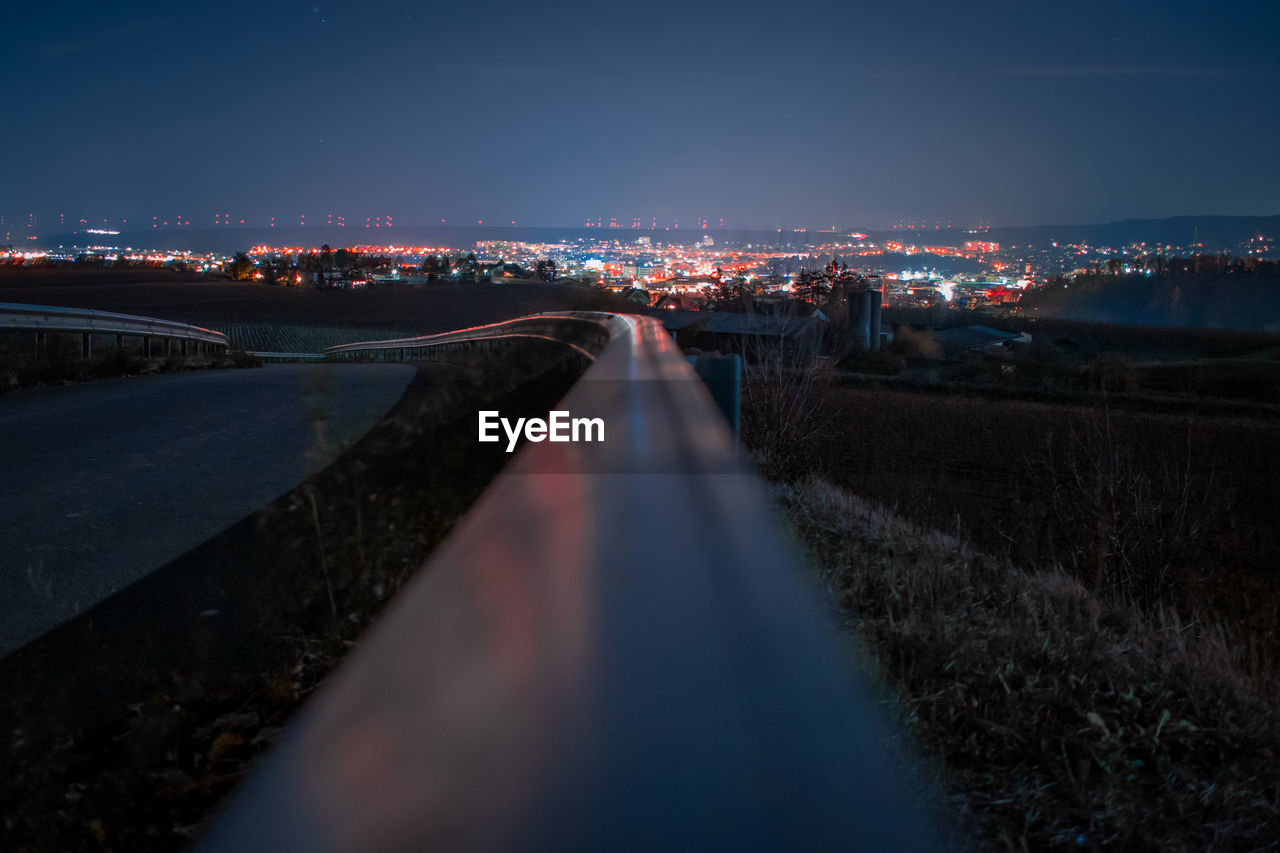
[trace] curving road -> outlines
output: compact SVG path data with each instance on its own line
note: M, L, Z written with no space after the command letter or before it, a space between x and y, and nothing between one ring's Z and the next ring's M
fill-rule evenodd
M363 434L400 398L416 370L406 364L287 365L251 369L161 375L25 391L0 398L0 657L165 564L285 492L328 463Z

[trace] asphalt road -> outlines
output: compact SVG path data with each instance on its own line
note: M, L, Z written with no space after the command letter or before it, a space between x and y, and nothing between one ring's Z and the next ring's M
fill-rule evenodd
M271 501L323 467L366 432L400 398L415 372L408 365L286 365L252 369L157 375L11 393L0 400L0 657L144 576Z

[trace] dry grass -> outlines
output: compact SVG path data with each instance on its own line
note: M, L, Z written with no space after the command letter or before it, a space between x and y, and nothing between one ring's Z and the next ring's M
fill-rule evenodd
M876 660L898 715L937 763L959 820L979 848L1029 850L1056 847L1156 850L1275 849L1280 835L1280 780L1275 752L1280 748L1280 725L1271 702L1240 673L1221 633L1182 620L1169 608L1147 616L1093 596L1081 583L1060 573L1029 573L984 557L943 535L922 530L820 480L776 487L776 497L809 552L833 598Z

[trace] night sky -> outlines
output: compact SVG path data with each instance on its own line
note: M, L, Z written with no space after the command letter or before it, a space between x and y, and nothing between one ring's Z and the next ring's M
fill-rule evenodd
M362 225L365 217L392 215L396 225L465 224L580 225L586 220L694 225L699 216L730 227L881 227L906 217L924 223L1044 224L1192 214L1275 214L1280 204L1280 2L848 3L460 3L356 2L28 2L3 4L0 64L5 116L0 133L0 211L10 223L35 211L48 231L51 217L141 228L155 216L208 227L219 212L235 221L324 224L330 212Z

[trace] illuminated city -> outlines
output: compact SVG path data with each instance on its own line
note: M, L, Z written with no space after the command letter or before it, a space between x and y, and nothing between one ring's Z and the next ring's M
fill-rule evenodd
M879 281L886 304L902 307L944 305L973 310L1002 311L1014 310L1021 292L1046 284L1054 276L1088 273L1118 258L1126 272L1150 257L1182 257L1223 249L1243 257L1278 258L1280 249L1272 235L1258 234L1231 247L1205 246L1203 242L1102 245L1052 240L1025 246L969 238L991 231L985 226L953 234L941 228L935 233L957 245L939 243L937 237L917 241L894 236L896 227L877 240L861 232L840 233L825 229L793 229L744 237L741 233L698 229L697 236L674 243L670 229L635 235L636 229L608 229L608 236L579 229L576 236L553 241L483 238L436 245L411 245L363 242L328 249L383 259L378 270L320 279L304 265L286 284L349 287L386 284L423 286L438 279L424 267L429 258L454 259L448 270L436 270L440 282L464 274L461 260L472 254L481 279L500 283L543 279L569 281L627 295L632 301L662 307L698 307L720 283L741 282L767 300L795 298L797 276L833 263ZM98 241L66 248L0 247L0 263L21 264L84 262L161 266L177 264L203 272L223 271L231 259L230 254L184 250L139 250ZM283 260L296 267L306 257L319 258L324 246L264 243L245 247L246 254L262 267ZM117 230L86 228L70 237L96 240L119 235ZM179 242L177 235L149 239L152 246ZM549 277L537 273L540 262L554 271Z

